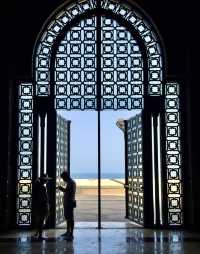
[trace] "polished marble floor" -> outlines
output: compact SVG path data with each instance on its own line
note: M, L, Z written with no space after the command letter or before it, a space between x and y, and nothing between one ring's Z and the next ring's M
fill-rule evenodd
M117 227L116 224L105 224L103 229L99 230L94 227L90 227L82 224L76 226L73 242L68 242L60 236L65 230L63 229L57 229L45 230L46 240L39 241L32 237L33 232L29 231L23 231L11 232L8 234L0 235L0 254L27 254L46 253L50 254L52 253L61 254L63 253L74 254L139 254L137 253L146 254L160 254L164 253L169 254L200 254L200 234L196 234L189 232L173 230L155 230L139 228L130 228Z

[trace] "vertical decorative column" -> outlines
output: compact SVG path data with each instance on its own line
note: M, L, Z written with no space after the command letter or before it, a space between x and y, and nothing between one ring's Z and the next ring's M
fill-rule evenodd
M179 226L183 224L183 198L182 169L181 146L180 120L179 97L179 84L175 82L170 82L166 84L165 93L165 108L166 130L166 150L167 184L168 206L168 224L171 226Z
M31 205L32 183L32 168L33 146L33 87L31 83L21 83L19 86L18 103L19 101L19 120L18 118L19 129L18 148L17 181L17 225L22 226L27 226L31 224Z
M47 117L46 112L41 112L39 118L40 116L40 127L39 125L40 131L40 138L39 143L40 149L39 147L40 154L38 154L38 156L40 159L40 168L38 169L39 171L39 175L46 173L46 133L47 125L46 127L47 122L46 119Z

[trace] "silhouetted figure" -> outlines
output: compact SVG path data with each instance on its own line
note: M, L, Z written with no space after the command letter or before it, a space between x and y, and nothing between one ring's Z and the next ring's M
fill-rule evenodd
M46 185L49 179L50 179L47 174L45 174L43 175L37 179L33 186L32 196L33 212L35 223L36 228L36 232L34 236L38 237L38 239L42 239L44 237L42 236L44 225L49 215L49 200Z
M59 190L63 192L64 194L63 198L64 214L66 220L67 226L67 231L61 236L65 236L67 240L73 240L74 221L74 209L76 206L75 194L76 192L76 184L74 180L72 179L67 171L63 171L65 172L62 172L61 177L66 184L66 187L58 186Z

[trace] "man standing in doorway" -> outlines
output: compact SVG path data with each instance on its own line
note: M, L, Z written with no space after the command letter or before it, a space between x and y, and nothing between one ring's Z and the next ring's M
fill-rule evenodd
M35 222L36 230L35 236L42 240L43 239L44 239L42 235L44 226L49 215L49 198L48 196L46 184L47 184L48 180L53 179L49 177L48 176L47 174L43 174L42 176L37 179L33 186L32 197L32 201L33 213Z
M64 213L65 218L67 225L67 231L62 236L66 237L67 240L72 241L74 237L73 238L74 222L74 209L76 206L75 194L76 192L76 184L74 180L72 179L67 171L63 171L61 175L61 177L66 184L66 187L58 186L58 189L64 193L63 199Z

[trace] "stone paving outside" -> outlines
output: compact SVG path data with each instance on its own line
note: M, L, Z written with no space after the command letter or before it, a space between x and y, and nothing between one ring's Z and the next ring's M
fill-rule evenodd
M123 182L123 179L115 179L118 181L114 181L109 179L102 179L101 182L101 208L102 218L101 216L102 221L112 221L116 222L116 221L120 222L125 221L125 191L123 185L118 182ZM84 179L78 180L76 180L77 186L76 201L77 199L77 207L75 210L75 221L81 221L94 222L98 220L98 198L97 179L90 180Z

